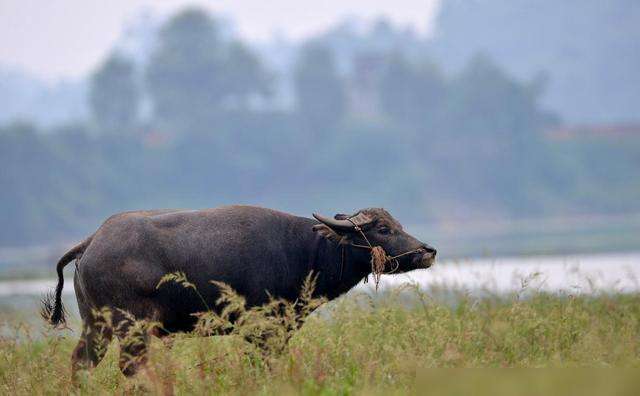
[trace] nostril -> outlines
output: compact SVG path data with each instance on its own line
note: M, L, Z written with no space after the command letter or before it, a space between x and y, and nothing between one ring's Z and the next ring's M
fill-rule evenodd
M437 252L433 247L427 245L423 245L425 246L422 246L422 250L423 250L427 253L429 253L435 256Z

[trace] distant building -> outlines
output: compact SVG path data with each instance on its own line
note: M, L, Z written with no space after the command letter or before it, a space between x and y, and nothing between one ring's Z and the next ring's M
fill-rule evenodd
M588 137L589 138L640 138L640 123L630 123L628 124L605 124L583 125L568 125L556 127L545 132L545 135L552 140L570 140Z

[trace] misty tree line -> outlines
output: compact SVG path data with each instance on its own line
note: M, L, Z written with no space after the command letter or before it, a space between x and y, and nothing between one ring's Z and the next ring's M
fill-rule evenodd
M486 56L476 55L457 75L444 75L426 53L418 58L398 50L355 54L345 71L331 48L320 39L309 40L298 52L291 79L294 101L292 107L279 106L274 99L278 79L255 51L237 39L222 34L214 17L195 9L178 13L161 28L156 48L142 70L122 54L112 53L92 75L89 99L92 112L91 120L60 126L44 133L24 121L1 127L0 142L2 224L0 244L44 243L85 232L112 211L156 207L207 207L225 203L245 202L305 213L312 209L329 213L369 206L385 206L411 222L437 222L454 217L531 216L562 211L572 207L585 187L574 175L583 160L578 157L570 167L543 137L543 131L559 122L558 117L537 104L545 85L541 81L521 82L512 78ZM614 210L618 207L585 199L577 209Z
M356 54L349 61L351 70L345 73L338 70L337 59L329 46L321 40L310 40L299 51L293 73L295 104L293 109L285 109L289 116L296 116L305 127L317 131L337 128L364 115L365 121L390 123L418 129L426 133L435 128L458 129L450 121L462 113L484 112L479 103L498 108L505 114L517 114L522 120L513 120L510 129L535 129L555 121L555 116L539 109L536 102L543 89L541 82L521 83L513 80L487 57L476 56L460 74L451 78L444 75L425 53L420 59L409 59L400 51L389 51L385 53ZM147 122L173 137L199 133L214 134L229 114L265 113L280 110L269 104L277 78L264 64L257 53L237 39L225 37L220 32L216 20L201 10L189 10L177 15L165 24L159 33L158 44L143 70L137 70L133 61L117 53L112 54L92 75L90 101L95 126L103 133L128 133L139 127L141 104L147 99L153 111ZM376 103L360 103L369 109L361 110L358 100ZM488 129L494 130L494 125L487 125Z

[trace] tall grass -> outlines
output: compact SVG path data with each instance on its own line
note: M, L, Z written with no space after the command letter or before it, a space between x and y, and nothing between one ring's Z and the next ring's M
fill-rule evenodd
M14 331L0 338L0 394L106 394L119 393L240 394L257 393L266 394L295 393L312 394L389 393L520 394L567 389L576 394L612 392L619 394L639 394L640 388L637 372L566 371L510 372L508 379L492 370L465 372L432 369L464 368L640 368L640 294L555 295L536 292L526 295L471 297L453 290L426 292L414 287L386 293L383 299L361 294L324 305L308 318L300 330L294 331L299 320L322 301L311 298L307 284L298 302L290 303L275 299L264 307L246 309L243 299L226 286L220 285L223 292L220 301L228 307L221 314L203 313L193 333L172 335L169 343L153 338L147 368L129 380L119 372L117 350L112 343L103 362L73 385L70 378L70 355L78 337L77 333L35 329L4 319ZM222 331L229 336L207 336Z

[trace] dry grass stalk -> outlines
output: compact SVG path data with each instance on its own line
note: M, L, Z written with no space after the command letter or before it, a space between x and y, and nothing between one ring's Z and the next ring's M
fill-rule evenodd
M380 281L381 276L384 272L386 263L390 260L383 248L379 246L374 246L371 250L371 268L373 277L375 284L376 290L378 289L378 285Z

